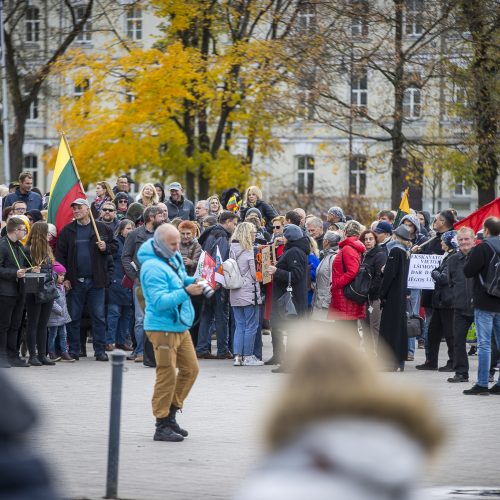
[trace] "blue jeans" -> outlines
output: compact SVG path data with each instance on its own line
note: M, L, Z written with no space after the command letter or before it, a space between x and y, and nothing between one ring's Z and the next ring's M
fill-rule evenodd
M262 360L262 350L263 346L262 339L262 330L264 318L264 303L258 307L259 313L259 322L258 327L255 338L253 355L254 354L258 359Z
M125 344L129 330L130 322L132 315L133 307L129 305L122 305L110 303L108 305L107 325L106 344Z
M144 351L144 312L141 307L137 299L136 292L137 285L134 283L133 290L133 304L134 308L135 320L134 333L136 341L136 348L134 354L138 356L143 355Z
M411 289L410 294L410 299L411 315L419 315L420 305L421 294L421 290L417 289ZM415 352L415 337L410 337L412 338L408 338L408 354L413 356Z
M200 318L200 325L198 335L198 342L196 348L197 354L204 354L211 351L211 340L210 325L213 317L215 318L217 337L217 355L225 355L229 350L228 346L229 338L229 310L228 291L222 288L217 290L211 300L204 300L202 307Z
M478 385L484 387L488 387L488 383L491 360L491 348L492 334L494 334L496 339L497 345L500 345L500 313L485 311L478 309L474 309L474 320L476 327L478 348ZM498 384L500 387L500 379Z
M69 292L67 296L68 310L72 320L67 326L67 330L69 342L70 353L77 355L80 353L80 326L82 313L87 302L91 320L94 351L96 356L105 352L106 325L105 318L105 288L95 288L93 278L85 278L83 282L78 281Z
M254 347L256 335L259 326L260 306L252 305L246 306L236 306L232 307L236 326L234 338L234 354L237 354L245 356L250 356L254 354Z
M48 353L56 353L55 344L55 340L58 335L59 337L59 341L60 351L63 353L68 351L66 325L62 325L58 326L52 326L48 327Z

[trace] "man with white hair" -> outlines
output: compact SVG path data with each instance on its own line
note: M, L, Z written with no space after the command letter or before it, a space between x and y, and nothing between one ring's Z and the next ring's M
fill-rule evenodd
M313 238L316 242L318 246L319 251L322 251L323 247L323 233L324 235L323 226L323 221L318 217L312 217L306 221L306 229L309 236Z

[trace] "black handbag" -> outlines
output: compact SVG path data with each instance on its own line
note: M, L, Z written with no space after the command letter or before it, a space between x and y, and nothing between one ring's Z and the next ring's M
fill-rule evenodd
M297 312L295 306L293 302L293 298L291 282L291 274L289 271L288 276L288 284L285 292L277 301L279 305L279 313L281 318L288 318L293 316L297 316Z
M36 292L35 297L35 302L39 304L47 303L54 299L58 298L59 294L52 272L48 272L50 273L45 273L45 278L43 282L42 290Z
M423 330L424 320L418 315L413 314L411 308L411 304L409 300L407 300L407 334L408 338L413 338L421 336Z
M45 273L37 273L27 272L24 276L24 293L38 293L43 291L44 287L44 283L46 275Z

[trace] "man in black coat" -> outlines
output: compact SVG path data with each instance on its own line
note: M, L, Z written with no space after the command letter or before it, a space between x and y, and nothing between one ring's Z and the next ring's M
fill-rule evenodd
M200 316L200 324L198 332L198 340L196 348L197 357L203 359L232 359L232 355L229 349L229 295L228 290L222 288L220 284L216 284L216 291L212 298L204 300ZM238 217L234 212L224 211L220 215L218 224L207 228L199 238L199 242L203 250L216 261L218 247L223 262L229 257L229 240L236 227ZM217 339L217 356L212 355L211 347L210 324L215 316Z
M118 247L110 227L100 221L96 222L96 226L99 233L99 240L97 239L93 225L90 218L90 205L86 199L78 198L71 205L75 220L67 225L62 229L57 242L56 253L56 260L65 266L67 271L64 286L69 292L67 297L68 303L68 308L72 321L67 326L70 351L72 357L78 361L80 352L80 326L83 310L87 302L91 318L95 356L97 361L108 361L105 351L106 321L105 314L105 289L110 281L108 256L112 256Z
M471 279L464 276L464 268L467 257L475 244L475 233L471 228L463 227L457 233L457 239L459 248L458 252L450 257L448 265L449 284L452 290L453 296L453 309L454 361L453 368L455 372L455 376L448 378L448 382L453 383L467 382L469 378L469 366L466 345L466 340L469 329L474 320L474 312L472 296L472 290L473 284Z
M489 271L495 271L495 264L499 262L500 250L500 219L492 216L485 220L483 230L484 242L472 249L467 259L464 269L465 277L474 278L473 296L474 308L474 320L476 328L478 343L478 382L470 389L463 392L467 395L477 395L500 394L500 379L495 386L488 390L488 383L491 358L491 343L492 335L495 334L498 347L500 343L500 298L487 292L487 286L489 282Z
M0 367L16 366L21 367L29 367L27 363L20 359L17 346L18 331L21 324L24 307L23 280L28 263L23 252L21 241L26 236L26 227L22 219L13 216L7 223L6 227L7 233L0 241L0 302L2 309L2 319L0 323Z

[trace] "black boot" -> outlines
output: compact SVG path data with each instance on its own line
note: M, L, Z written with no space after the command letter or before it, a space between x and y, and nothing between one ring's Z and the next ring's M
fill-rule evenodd
M154 435L154 440L158 441L179 442L184 440L183 436L175 432L170 425L169 417L157 419L156 424L156 431Z
M56 363L48 358L47 356L43 355L38 355L38 359L41 363L43 365L50 366L54 366Z
M169 414L167 418L168 420L168 424L175 433L179 434L184 437L188 437L188 431L185 430L181 428L178 424L176 420L176 414L178 410L180 409L173 405L172 404Z

